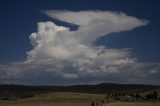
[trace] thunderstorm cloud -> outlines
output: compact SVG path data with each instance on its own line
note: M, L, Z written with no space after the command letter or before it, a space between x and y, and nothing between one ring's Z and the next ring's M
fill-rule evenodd
M32 33L29 37L33 49L27 52L27 57L26 61L20 62L14 62L7 65L0 65L0 82L5 83L24 83L28 84L32 83L39 84L55 84L84 83L104 81L108 81L130 83L159 83L156 75L159 71L160 65L155 63L140 63L136 57L132 57L129 49L126 48L122 49L117 49L107 48L107 45L95 45L92 43L102 36L111 36L110 34L124 31L128 31L133 29L147 25L149 22L143 19L139 19L133 16L129 16L122 12L102 11L66 11L51 10L47 11L43 11L43 13L50 17L63 22L78 26L77 30L70 30L69 27L57 25L53 22L49 21L37 23L37 31ZM152 78L152 80L148 79Z

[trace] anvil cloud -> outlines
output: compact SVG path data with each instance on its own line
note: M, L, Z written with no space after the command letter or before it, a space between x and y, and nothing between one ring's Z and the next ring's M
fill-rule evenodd
M78 79L80 84L81 83L101 81L111 81L131 83L137 83L141 80L143 81L139 83L145 83L148 81L144 78L151 76L160 71L155 71L153 70L159 68L159 65L143 63L139 63L136 58L131 56L129 49L112 49L107 48L107 45L93 45L93 42L98 38L104 36L109 36L110 33L115 33L124 31L128 31L133 29L147 25L149 23L147 20L139 19L135 17L126 15L126 14L121 12L103 11L65 11L51 10L47 11L43 11L43 13L54 19L72 24L78 25L78 30L71 31L68 27L56 25L55 23L50 21L44 22L39 22L38 25L37 32L33 32L29 37L33 49L27 52L27 60L23 62L15 62L8 65L1 65L0 68L2 70L0 75L2 79L1 79L3 83L7 77L12 79L17 78L21 80L14 81L18 83L22 83L21 79L25 80L24 82L31 83L25 79L32 79L35 84L38 79L43 79L44 83L42 84L47 84L47 77L49 77L49 84L59 83L59 79L66 84L71 82L74 83L73 79ZM81 80L86 78L88 81Z

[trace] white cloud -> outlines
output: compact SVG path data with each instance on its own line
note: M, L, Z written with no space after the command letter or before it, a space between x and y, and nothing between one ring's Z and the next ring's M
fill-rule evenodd
M80 26L76 31L72 31L68 28L64 26L59 26L54 23L50 21L46 22L40 22L37 24L38 28L37 27L37 32L33 32L29 37L30 38L33 49L27 52L27 60L23 62L19 62L13 63L9 65L1 65L0 68L3 78L10 76L11 77L15 77L16 75L21 78L26 78L37 79L43 77L50 77L64 79L78 79L88 78L92 77L94 81L94 77L108 77L109 79L110 75L118 78L121 78L117 80L123 80L123 78L128 78L133 80L135 76L140 78L142 74L145 76L144 72L146 65L137 62L136 58L130 56L130 51L127 49L108 49L102 45L94 46L93 43L96 39L102 36L112 33L131 30L135 28L147 25L148 21L136 18L136 17L126 15L126 14L122 13L107 11L81 11L77 12L69 11L45 11L44 13L53 18L73 24ZM153 69L154 65L147 69L149 74L149 69ZM154 69L150 73L158 72Z
M117 32L126 31L131 30L138 27L147 25L149 21L141 19L137 19L136 17L126 15L126 14L121 12L103 11L81 11L77 12L71 11L59 11L51 10L49 11L44 11L47 15L53 18L63 21L74 24L78 25L81 27L73 34L81 40L81 42L87 43L88 41L89 43L94 41L97 38L105 35L110 33Z
M99 65L115 64L114 62L122 61L123 59L123 63L129 62L130 61L134 61L129 56L129 51L114 49L106 49L103 45L94 47L92 43L97 39L97 38L105 35L111 33L130 30L135 28L138 27L148 24L148 21L142 20L136 18L131 16L127 16L126 14L107 11L82 11L78 12L66 11L46 11L45 13L51 17L56 19L74 24L76 24L80 26L77 31L70 31L69 28L62 26L55 25L53 22L42 22L38 23L38 30L30 35L30 38L33 49L27 53L28 55L28 61L37 61L47 59L66 59L75 61L82 60L89 60L91 61L99 67L101 66Z

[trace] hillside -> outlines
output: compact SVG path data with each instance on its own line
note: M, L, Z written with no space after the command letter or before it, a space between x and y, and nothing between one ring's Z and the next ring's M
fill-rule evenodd
M106 83L100 83L102 84L92 85L81 85L63 86L33 86L15 85L0 85L0 99L3 100L15 100L32 97L42 94L50 93L55 92L75 92L82 93L99 94L109 94L126 93L124 94L138 93L152 91L156 89L160 88L159 86L147 85L128 84L124 84Z

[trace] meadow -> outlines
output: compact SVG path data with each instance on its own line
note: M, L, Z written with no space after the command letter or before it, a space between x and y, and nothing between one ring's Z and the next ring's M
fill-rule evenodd
M102 105L102 101L105 97L105 95L103 94L92 94L82 93L64 92L52 92L54 93L49 93L40 95L33 97L19 100L15 101L0 101L0 106L93 106L92 103L93 102L94 102L94 106L160 106L160 102L127 102L121 102L115 101L107 102L106 99Z
M30 98L14 101L2 101L0 102L0 106L91 106L91 102L94 101L98 102L105 97L103 96L105 95L99 94L92 94L80 93L64 92L53 92L55 93L50 93L37 96Z
M1 85L0 88L0 106L160 106L160 87L158 86L146 85L137 85L125 84L121 84L101 83L103 84L93 85L85 85L65 86L33 86L13 85Z
M113 103L109 103L102 106L160 106L160 102L115 102Z

